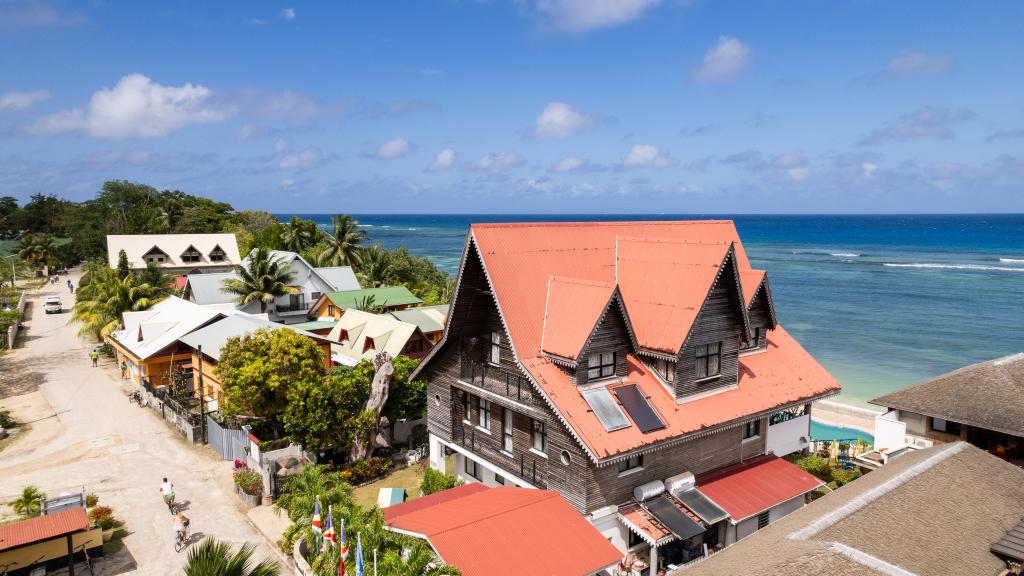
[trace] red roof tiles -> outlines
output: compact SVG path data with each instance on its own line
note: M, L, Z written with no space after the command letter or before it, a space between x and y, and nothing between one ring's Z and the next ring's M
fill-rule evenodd
M548 289L543 330L541 340L541 349L545 352L565 358L575 360L594 327L578 320L580 318L598 318L609 303L615 287L609 283L585 281L553 276L548 280Z
M615 563L622 554L556 492L512 487L486 488L481 489L456 488L432 496L452 493L423 505L414 500L385 509L385 520L391 528L424 536L445 562L457 566L465 576L514 576L589 575Z
M0 552L21 546L47 540L68 534L88 529L89 523L84 508L73 508L50 515L37 517L8 524L0 525Z
M820 479L783 459L773 456L764 456L753 461L721 469L697 478L697 489L726 511L737 522L753 516L791 499L802 495L824 484Z

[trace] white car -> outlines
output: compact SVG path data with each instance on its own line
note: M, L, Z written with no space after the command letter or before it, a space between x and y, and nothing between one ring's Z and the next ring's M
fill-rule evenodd
M62 303L59 297L51 296L46 298L43 305L45 313L49 314L52 313L58 313L58 314L62 312Z

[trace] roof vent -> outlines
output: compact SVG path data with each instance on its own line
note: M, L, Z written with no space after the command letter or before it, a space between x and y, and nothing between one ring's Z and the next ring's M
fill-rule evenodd
M665 491L665 486L663 482L659 480L655 480L641 485L634 488L633 493L634 497L638 502L642 502L660 495Z
M664 482L666 490L672 494L693 488L695 485L695 477L693 473L687 471L668 478Z

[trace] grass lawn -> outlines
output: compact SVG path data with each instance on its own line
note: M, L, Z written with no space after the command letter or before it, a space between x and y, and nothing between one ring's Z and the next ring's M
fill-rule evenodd
M387 476L354 490L354 501L365 509L376 505L379 489L384 488L404 488L408 499L418 498L420 494L420 488L428 460L424 459L420 462L411 466L398 470Z

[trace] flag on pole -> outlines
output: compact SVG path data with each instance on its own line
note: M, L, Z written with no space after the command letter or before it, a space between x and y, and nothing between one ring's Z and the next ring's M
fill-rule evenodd
M363 556L361 544L361 533L357 533L357 544L355 554L355 576L365 576L364 569Z
M339 554L339 559L338 576L345 576L346 571L345 564L345 558L343 554Z
M315 504L312 519L311 526L314 532L318 533L322 533L322 527L319 496L318 494L315 498Z
M333 511L330 505L325 530L323 536L324 541L321 547L321 551L325 550L329 542L332 545L336 543L332 517L333 517Z
M344 526L344 519L341 519L340 528L340 537L339 541L340 545L340 552L342 559L347 558L348 553L348 549Z

